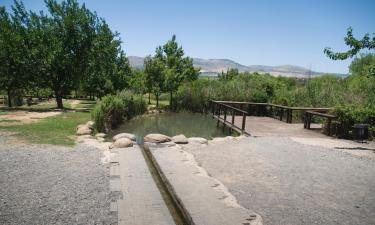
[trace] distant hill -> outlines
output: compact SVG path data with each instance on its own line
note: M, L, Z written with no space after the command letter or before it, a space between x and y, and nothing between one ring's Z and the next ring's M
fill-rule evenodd
M254 65L246 66L238 63L232 60L226 59L209 59L193 58L193 62L195 67L200 67L202 75L207 76L215 76L223 71L225 71L229 68L237 68L241 73L246 71L251 72L268 73L274 76L302 77L317 76L327 73L311 71L308 69L303 67L292 65L270 66L258 65ZM129 56L130 65L135 68L142 68L144 58L136 56ZM340 76L346 76L346 74L334 74Z

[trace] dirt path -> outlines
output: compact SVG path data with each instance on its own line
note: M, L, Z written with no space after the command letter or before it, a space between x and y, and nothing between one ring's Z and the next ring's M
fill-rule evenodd
M39 120L45 118L58 115L62 113L60 112L33 112L23 111L19 110L21 111L12 111L6 112L8 113L4 115L0 115L0 126L8 126L13 125L26 124L34 122Z

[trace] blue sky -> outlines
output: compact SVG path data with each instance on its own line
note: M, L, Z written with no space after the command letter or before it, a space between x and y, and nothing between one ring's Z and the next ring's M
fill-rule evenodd
M328 46L336 50L347 50L343 40L349 26L353 26L355 37L362 37L366 32L375 34L375 1L371 0L316 0L312 1L282 0L270 0L266 1L254 0L188 0L160 0L156 1L150 0L108 0L104 1L84 0L78 0L85 3L88 8L96 12L108 22L112 29L120 33L126 55L144 56L153 53L156 47L166 42L173 34L177 34L177 40L183 47L187 56L203 58L228 58L245 65L276 65L291 64L306 67L316 71L328 72L347 73L351 60L341 61L332 61L323 54L323 49ZM36 10L45 10L43 0L30 0L25 2L27 9ZM10 6L13 0L0 0L0 5Z

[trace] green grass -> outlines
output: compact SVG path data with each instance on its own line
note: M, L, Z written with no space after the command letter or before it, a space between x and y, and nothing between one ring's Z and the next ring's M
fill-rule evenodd
M65 145L70 146L74 145L74 136L77 126L90 120L90 113L82 112L67 112L56 116L42 119L40 121L33 123L20 125L6 126L1 126L0 130L5 130L9 131L16 132L18 136L26 140L31 143L44 144Z
M19 120L14 120L2 119L4 120L0 120L0 123L4 123L5 121L5 123L16 122L22 122Z

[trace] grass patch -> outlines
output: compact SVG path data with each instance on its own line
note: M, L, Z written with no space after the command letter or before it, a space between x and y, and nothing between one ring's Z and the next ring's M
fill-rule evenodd
M4 123L17 122L22 122L19 120L14 120L2 119L4 120L0 120L0 123Z
M65 145L70 146L74 145L74 140L75 130L78 125L87 122L90 118L90 113L82 112L67 112L61 114L57 116L45 118L37 122L33 123L20 125L4 126L0 127L0 130L4 130L16 132L18 136L30 142L31 143L44 144Z

